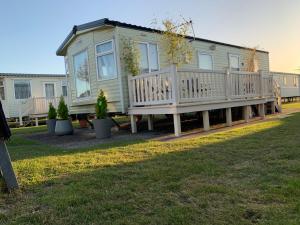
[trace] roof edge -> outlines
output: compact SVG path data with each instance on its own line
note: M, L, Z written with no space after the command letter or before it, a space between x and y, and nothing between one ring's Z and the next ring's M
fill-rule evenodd
M72 30L68 35L63 42L59 47L56 52L56 55L61 56L62 56L62 52L66 44L72 39L73 35L75 36L78 30L79 31L80 31L88 29L100 27L106 25L110 25L116 27L121 27L125 28L132 29L149 32L161 33L164 32L160 30L147 27L135 25L117 21L111 20L110 21L107 17L102 19L83 24L79 25L75 25ZM237 48L242 49L250 50L251 48L241 46L212 40L195 37L190 36L186 36L187 39L201 41L210 43L220 45ZM269 54L269 52L268 51L260 50L256 50L259 52Z

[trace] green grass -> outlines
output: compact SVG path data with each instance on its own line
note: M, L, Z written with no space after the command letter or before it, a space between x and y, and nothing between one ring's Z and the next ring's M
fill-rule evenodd
M285 109L300 109L300 102L296 102L294 103L288 103L282 104L282 108Z
M21 191L10 195L0 193L0 224L34 224L38 225L93 224L276 224L300 224L300 113L281 120L275 120L190 139L167 142L145 141L123 142L91 148L67 150L46 146L40 143L26 140L20 136L15 136L8 145L16 172L22 187Z

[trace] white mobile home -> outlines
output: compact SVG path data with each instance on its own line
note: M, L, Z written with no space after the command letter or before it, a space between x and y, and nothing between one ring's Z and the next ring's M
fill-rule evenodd
M300 96L300 74L285 73L279 72L272 72L274 79L280 87L281 96L283 99L284 100L292 100L295 98L299 98Z
M51 102L56 103L61 95L67 97L67 87L66 76L63 74L31 74L9 73L0 73L0 98L7 118L12 118L33 117L37 117L46 116L48 109L48 104Z
M191 62L179 68L175 68L169 64L166 54L162 47L161 31L153 29L106 19L103 19L74 27L57 51L57 55L65 57L70 93L70 110L72 114L83 113L94 113L94 105L99 89L103 89L108 99L109 111L113 113L127 113L131 115L133 132L136 132L134 116L142 114L149 115L149 124L151 124L151 115L160 114L173 114L174 119L175 133L180 135L180 113L203 111L204 124L207 129L208 110L217 109L226 109L229 116L231 107L245 107L245 113L247 117L251 105L260 105L260 115L264 114L264 104L269 103L273 105L274 112L276 104L276 96L274 96L273 79L269 71L269 54L265 51L257 50L257 58L255 62L257 72L246 72L246 58L252 50L244 47L199 38L189 37L193 48L193 58ZM125 64L122 57L123 51L123 38L129 39L137 43L141 54L140 61L141 75L131 77L125 69ZM227 123L230 124L230 116Z

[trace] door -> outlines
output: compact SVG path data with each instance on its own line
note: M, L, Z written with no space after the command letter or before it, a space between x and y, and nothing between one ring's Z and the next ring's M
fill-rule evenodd
M44 86L44 90L45 98L47 99L51 99L55 98L55 87L54 83L45 83Z

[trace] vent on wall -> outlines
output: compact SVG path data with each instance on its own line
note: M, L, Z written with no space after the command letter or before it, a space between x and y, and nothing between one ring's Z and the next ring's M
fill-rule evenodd
M216 50L216 45L212 45L208 48L213 51Z

